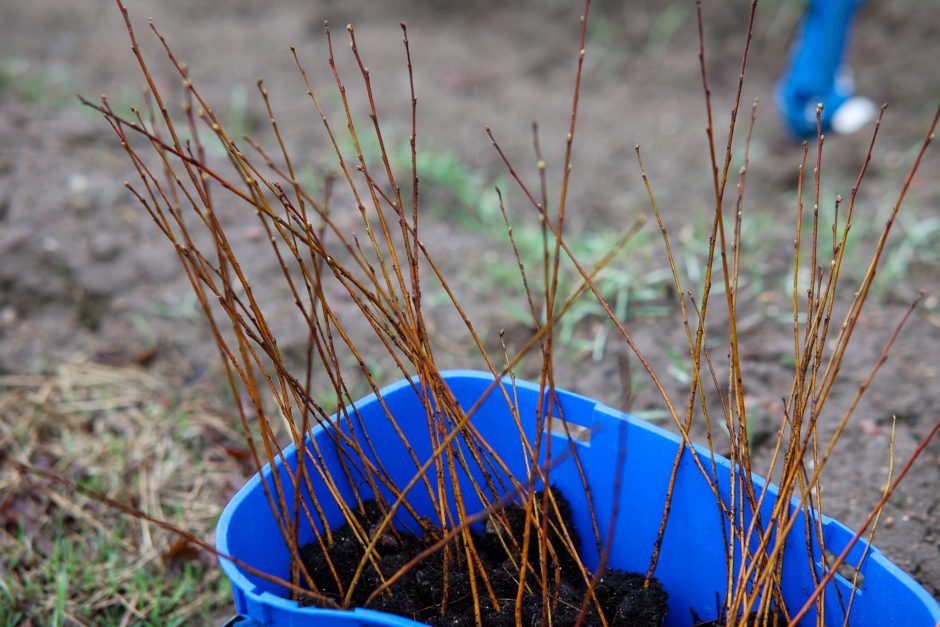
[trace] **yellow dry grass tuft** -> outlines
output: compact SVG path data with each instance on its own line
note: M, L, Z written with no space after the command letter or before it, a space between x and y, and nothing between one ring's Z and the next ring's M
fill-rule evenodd
M186 544L172 534L143 521L134 520L81 495L40 484L40 479L19 474L12 461L49 471L190 530L201 537L210 538L224 498L245 480L241 436L230 432L224 419L194 404L172 402L166 385L140 368L75 362L59 365L47 374L0 375L0 545L0 624L36 621L63 624L177 624L207 618L228 605L227 583L222 580L212 556Z

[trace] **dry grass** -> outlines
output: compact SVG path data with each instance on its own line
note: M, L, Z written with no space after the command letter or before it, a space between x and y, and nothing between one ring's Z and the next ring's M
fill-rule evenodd
M0 456L6 461L17 461L70 478L81 486L131 503L144 511L172 521L204 537L210 537L222 503L244 478L239 439L231 434L223 419L192 404L176 406L164 385L139 368L106 366L80 361L61 365L46 375L0 376ZM207 619L211 612L229 606L228 586L217 569L214 557L183 544L171 533L127 517L78 493L40 488L34 478L20 474L6 462L0 469L3 550L0 556L0 622L6 624L28 623L79 624L178 624Z

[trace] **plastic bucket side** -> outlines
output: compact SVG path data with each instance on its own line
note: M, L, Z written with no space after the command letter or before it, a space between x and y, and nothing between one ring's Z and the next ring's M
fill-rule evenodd
M624 478L609 565L645 573L662 515L669 475L680 442L679 437L581 396L558 390L551 403L555 426L551 440L553 460L571 446L561 424L562 416L577 435L573 443L586 475L601 538L605 537L613 502L614 473L622 454ZM713 492L698 465L711 473L712 461L706 449L694 447L699 464L687 447L679 464L670 517L656 574L669 592L670 612L666 625L689 625L690 608L703 617L716 617L726 588L726 532ZM231 500L218 524L217 545L220 551L231 554L266 572L288 573L289 556L263 491L260 476L256 476ZM940 609L925 591L872 547L862 567L864 579L853 605L853 624L880 624L889 618L910 625L933 624L940 620ZM337 612L298 607L296 603L276 595L284 590L247 574L223 558L222 567L232 582L237 610L273 625L359 624L412 626L419 624L404 618L363 610ZM371 463L381 463L398 486L405 485L418 468L388 423L383 406L374 395L355 403L341 422L343 430L360 435L365 425L374 447L363 447ZM518 429L500 388L491 392L472 419L474 428L518 477L526 476ZM587 497L576 463L569 457L551 469L550 482L566 496L572 507L574 527L579 530L582 557L588 567L595 567L600 559ZM420 462L428 458L431 450L424 409L411 382L403 381L380 390L381 399L398 421ZM820 572L818 549L811 565L806 552L804 521L798 520L786 544L784 595L790 607L800 607L814 587L810 568ZM315 489L324 487L316 469L329 469L336 478L344 477L338 460L345 447L336 447L322 427L317 429L306 461ZM471 408L493 381L490 373L456 371L443 373L449 387L464 409ZM513 391L505 380L506 392L518 405L528 439L532 441L540 389L534 384L517 381ZM847 601L851 584L837 575L827 590L826 624L842 623L839 594ZM853 534L837 522L822 517L828 549L838 552ZM434 507L421 482L409 494L409 501L420 515L434 517ZM729 501L731 462L715 455L714 466L721 495ZM460 479L468 513L481 508L470 486L471 478L461 471ZM339 510L329 497L320 500L331 526L343 521ZM770 484L761 515L766 519L776 497L776 488ZM301 543L313 540L313 530L302 520ZM296 451L291 446L284 451L288 465L296 467ZM279 460L279 476L289 492L288 474ZM858 543L850 557L861 558L863 543ZM341 486L345 498L352 498L351 487ZM358 481L364 499L369 496L368 488ZM802 624L816 624L812 613ZM755 479L756 489L764 489L764 481ZM262 474L270 484L271 470ZM409 526L407 515L399 524ZM265 546L263 538L278 546Z

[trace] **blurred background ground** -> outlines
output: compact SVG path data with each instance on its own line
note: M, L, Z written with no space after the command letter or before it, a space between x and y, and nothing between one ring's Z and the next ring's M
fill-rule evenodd
M140 79L115 5L109 0L64 3L42 0L0 5L0 457L26 460L167 517L211 540L214 517L250 472L209 332L169 246L121 185L133 173L103 120L76 104L74 92L93 98L105 92L118 110L140 101ZM295 156L315 177L330 159L286 46L295 44L324 93L330 88L322 23L353 24L376 90L380 115L392 146L403 146L409 132L408 87L398 21L407 21L415 66L426 234L490 346L498 348L497 330L506 329L510 344L525 336L526 325L511 256L494 218L493 184L505 186L514 218L534 223L483 132L488 125L529 182L536 182L529 124L539 121L549 173L556 174L562 158L576 54L578 9L559 1L484 2L250 1L203 3L143 1L129 7L160 84L180 95L145 23L152 16L230 129L271 139L254 86L263 76ZM690 285L696 284L711 196L692 2L604 2L593 7L571 196L570 239L586 257L598 254L647 207L632 148L639 143ZM220 617L229 601L212 559L164 534L73 495L44 489L3 466L0 477L0 616L5 622L38 621L179 623ZM852 423L825 479L827 512L850 525L861 523L886 481L890 419L897 416L896 458L904 460L940 413L937 355L940 350L940 162L933 153L910 190L871 303L830 404L835 419L870 368L911 298L922 288L927 295ZM787 292L800 146L785 136L772 108L772 85L782 73L801 3L770 0L761 3L742 103L760 99L747 183L741 325L755 428L772 433L791 375ZM890 105L857 210L857 241L847 267L857 281L937 104L940 27L937 2L889 0L868 3L858 15L851 57L860 94ZM684 341L655 231L648 228L619 259L605 284L645 350L679 395L689 375L681 367ZM586 301L565 328L558 384L660 422L662 409L595 307ZM889 505L875 543L934 594L940 593L940 442L934 442ZM705 2L707 54L719 134L724 132L736 82L749 2ZM822 210L851 188L870 139L866 132L827 140L823 167ZM277 274L257 226L249 222L233 228L238 243L257 252L257 278ZM472 367L451 319L440 318L440 331L453 349L444 363ZM288 329L280 346L303 352L304 333ZM291 307L283 291L266 294L274 310ZM341 70L355 67L344 44L337 52ZM325 99L334 114L338 99Z

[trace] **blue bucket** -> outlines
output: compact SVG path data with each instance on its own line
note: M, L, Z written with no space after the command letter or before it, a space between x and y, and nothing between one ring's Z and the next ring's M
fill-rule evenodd
M678 436L582 396L557 390L556 416L563 416L578 436L574 441L590 487L601 537L606 537L614 496L616 460L624 459L621 500L608 566L630 571L646 572L661 519L670 472L680 443ZM693 612L705 620L719 616L726 587L725 533L713 493L687 448L679 467L670 516L656 572L669 596L666 626L688 626ZM850 625L934 626L940 619L940 606L919 584L871 547L861 566L860 586L855 592ZM289 579L289 553L267 501L260 476L256 474L226 506L217 527L217 550L261 571ZM286 590L221 559L221 565L232 586L237 613L247 621L276 626L418 626L417 621L365 609L345 611L302 607L283 596ZM472 417L473 425L517 477L525 477L525 466L518 431L504 397L498 390L489 394ZM373 443L381 442L382 463L396 485L403 486L415 475L415 467L374 394L353 405ZM812 565L806 550L805 524L798 519L787 540L782 592L789 609L800 609L814 589L811 571L822 572L818 547ZM403 380L380 390L385 406L394 414L419 460L429 459L432 450L422 403L410 382ZM570 502L576 529L591 530L588 502L576 466L570 457L551 469L551 482ZM482 397L494 380L488 372L448 371L442 374L460 405L468 410ZM843 625L843 612L837 592L847 601L853 584L837 574L826 591L825 620L826 625ZM345 477L333 438L321 427L313 431L324 463L338 483ZM855 535L846 526L822 516L826 549L838 555ZM534 418L539 398L538 384L516 381L519 415ZM314 490L324 489L320 505L330 525L340 526L344 518L316 474L310 472ZM409 494L409 502L419 514L436 519L427 491L415 488ZM581 557L588 568L595 568L600 559L591 532L582 531ZM717 483L727 501L731 474L731 462L716 455ZM767 490L761 517L768 518L777 493L777 487L755 478L756 490ZM481 511L481 503L471 500L470 477L461 477L467 512ZM848 563L857 564L867 545L860 540L849 554ZM553 434L555 454L570 448L565 434ZM280 459L276 465L290 503L290 481ZM313 529L304 528L302 516L300 544L314 541ZM297 461L293 445L283 452L291 468ZM706 469L710 467L708 450L695 448ZM344 484L342 497L353 503L352 487ZM800 624L816 625L815 608ZM529 419L527 436L534 439L534 420ZM361 427L340 424L352 434ZM271 486L271 467L262 471Z

